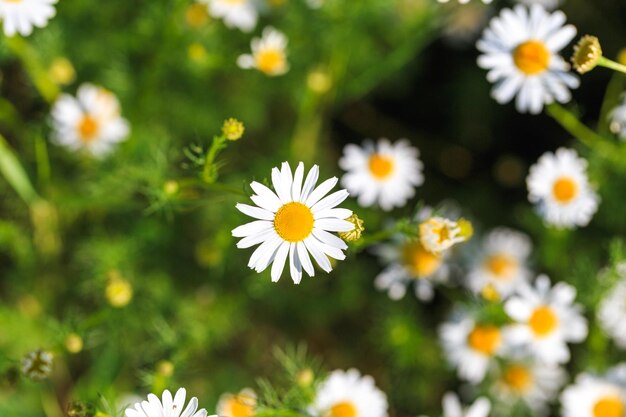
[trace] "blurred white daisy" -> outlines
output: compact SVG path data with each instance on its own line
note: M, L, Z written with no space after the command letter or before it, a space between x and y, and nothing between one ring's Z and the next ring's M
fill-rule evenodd
M174 399L169 390L165 390L162 395L162 402L155 394L149 394L147 401L138 402L132 407L126 408L125 413L125 417L160 417L164 416L177 417L206 417L208 412L204 409L198 409L198 401L196 397L192 397L185 409L186 389L180 388L176 393Z
M230 28L237 28L245 32L250 32L255 28L258 18L258 12L255 5L252 0L198 0L202 3L206 4L210 15L215 18L222 19L225 25Z
M410 240L401 235L396 235L390 243L379 245L372 250L387 267L375 277L375 285L377 289L386 291L391 299L396 300L403 298L409 285L414 284L416 297L423 301L431 300L434 295L434 284L447 281L449 270L444 261L444 256L427 251L418 240Z
M226 393L220 396L217 406L217 415L221 417L250 417L254 415L256 411L257 401L256 393L251 388L245 388L236 394Z
M537 358L545 364L562 364L568 362L570 358L570 353L567 342L581 342L586 338L588 330L586 320L582 315L580 305L574 304L577 289L561 281L552 287L548 276L542 275L537 278L534 286L522 285L518 287L517 294L511 297L504 305L506 313L517 323L510 326L508 332L511 342L525 347Z
M377 203L385 211L404 206L409 199L415 195L415 188L423 183L424 179L422 172L423 166L419 158L419 151L406 140L400 140L393 144L386 139L380 139L376 144L368 140L364 142L362 147L352 144L346 145L343 151L343 155L338 164L346 173L341 180L342 185L353 195L358 197L358 204L364 207L369 207Z
M564 390L561 396L562 413L563 417L623 417L626 412L626 364L621 364L608 371L606 375L600 376L584 373L577 376L575 383Z
M362 376L358 370L351 369L347 371L339 370L333 371L317 389L314 401L310 408L310 412L314 415L321 415L327 417L388 417L388 405L386 395L376 387L374 380L371 376Z
M531 243L528 235L506 228L495 228L483 239L481 252L479 256L474 256L473 266L467 277L467 285L474 293L486 295L492 290L497 298L502 299L509 297L520 283L525 282L530 278L530 272L526 266L527 259L531 250Z
M318 9L322 7L324 5L325 1L326 0L306 0L307 5L312 9Z
M492 385L493 396L508 406L514 405L517 400L522 400L534 414L545 415L549 410L548 404L555 399L566 380L567 374L563 368L555 365L548 365L535 361L510 361L502 366L497 379Z
M552 10L556 8L559 4L562 1L558 0L516 0L517 3L524 4L528 6L530 6L534 4L537 4L544 7L544 8L548 10Z
M626 94L622 95L620 104L611 111L609 115L610 130L622 140L626 140Z
M512 9L503 9L498 17L493 18L477 44L479 51L483 53L478 59L478 66L488 70L487 79L495 85L492 91L493 98L501 104L509 102L517 95L516 108L521 112L540 113L546 103L570 101L571 95L569 89L578 87L579 81L577 77L569 72L570 66L558 53L575 37L577 31L573 25L564 25L566 18L562 12L547 13L541 6L535 4L529 8L519 5Z
M457 395L451 392L448 392L444 394L442 401L443 417L487 417L491 410L491 402L485 397L480 397L475 400L473 404L467 407L463 407Z
M346 259L343 252L347 247L344 241L329 232L345 232L353 230L354 225L345 220L353 214L350 210L335 207L348 197L347 190L339 190L328 196L325 195L339 182L337 178L333 177L316 186L319 174L318 165L313 166L304 180L304 166L301 161L293 174L288 163L284 162L280 170L276 168L272 168L272 181L275 192L255 181L250 184L256 194L250 197L256 205L236 204L237 210L257 220L238 227L232 231L232 236L244 238L237 243L237 248L246 248L259 245L252 255L248 264L251 269L261 272L273 263L271 271L272 282L278 281L284 268L285 262L289 258L290 275L296 285L301 281L303 269L310 276L314 276L314 268L309 255L311 254L321 269L329 273L332 269L328 256L340 260Z
M531 167L526 181L529 195L528 196L530 202L535 204L539 212L543 217L546 223L559 227L568 228L587 225L597 210L600 199L590 186L586 172L587 166L586 160L578 157L576 151L559 147L555 153L547 152L540 157L536 164Z
M58 0L0 0L0 19L3 23L3 27L5 35L10 37L18 33L23 36L28 36L32 33L33 27L37 27L41 28L45 27L50 19L55 16L56 12L55 5Z
M622 278L609 292L600 303L597 312L598 321L600 326L607 335L614 340L616 345L622 349L626 349L626 279Z
M272 27L266 27L263 31L261 38L254 38L251 42L251 46L252 54L244 54L240 56L237 61L239 67L243 69L250 69L254 68L269 76L277 76L285 74L289 69L286 53L286 49L288 41L285 35Z
M493 362L493 358L505 349L505 343L504 336L500 328L494 325L486 324L478 324L466 314L462 314L439 326L439 333L443 349L449 362L456 367L459 378L466 380L473 384L481 383Z
M114 94L103 88L90 84L82 84L78 90L76 98L66 94L62 94L59 99L55 102L51 111L53 131L52 141L73 151L83 149L97 157L101 157L111 152L116 144L126 139L129 133L129 126L127 121L121 117L119 103Z

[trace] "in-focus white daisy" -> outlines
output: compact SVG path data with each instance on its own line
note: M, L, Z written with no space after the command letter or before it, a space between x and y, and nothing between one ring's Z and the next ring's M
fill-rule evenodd
M57 13L54 5L58 0L0 0L0 20L2 20L5 35L10 37L18 33L23 36L28 36L32 33L33 27L37 27L41 28L45 27L50 19Z
M491 410L491 402L485 397L480 397L471 405L467 407L463 407L457 395L451 392L447 392L442 399L443 417L487 417Z
M564 228L571 228L577 226L586 226L597 210L600 199L590 186L586 172L587 166L586 160L579 158L575 150L560 148L554 153L548 152L542 155L537 162L531 167L526 181L528 190L528 197L530 202L535 204L540 214L548 224Z
M562 367L551 365L547 366L536 361L509 361L501 367L497 380L492 386L493 395L509 408L519 400L523 401L535 414L544 415L549 410L548 404L555 399L566 380L567 374Z
M518 324L511 325L508 332L511 342L525 347L537 358L545 364L562 364L568 362L570 358L570 353L567 342L581 342L586 338L588 330L586 320L581 313L581 306L573 303L576 296L576 288L561 281L552 287L548 276L542 275L537 278L534 286L522 285L517 288L517 294L511 297L504 305L506 313Z
M339 161L339 165L346 173L341 180L341 184L353 195L358 197L358 204L364 207L369 207L377 203L384 210L388 211L396 207L403 207L407 201L415 195L415 188L425 182L422 172L423 166L419 158L419 150L411 146L407 140L400 140L393 144L386 139L380 139L376 144L368 140L364 142L362 147L350 143L344 148L342 157Z
M579 81L577 77L569 72L570 66L558 53L575 37L577 31L573 25L564 25L566 17L560 10L550 14L540 6L536 4L529 8L519 5L512 9L503 9L498 17L493 18L476 46L483 54L478 59L478 66L488 70L487 79L495 84L491 94L498 103L507 103L517 95L516 108L521 112L540 113L546 103L570 101L571 95L569 89L578 87Z
M552 10L556 8L558 6L561 1L559 0L516 0L517 3L524 4L528 6L535 4L542 6L547 10Z
M467 277L467 285L474 293L486 295L487 291L495 291L496 298L503 299L508 297L520 283L525 282L530 278L530 272L526 266L527 259L531 250L531 243L528 235L506 228L495 228L483 240L481 253L474 257L473 266Z
M119 103L114 94L103 88L90 84L82 84L78 90L76 98L66 94L61 95L54 104L51 113L53 130L52 140L56 143L72 150L84 149L96 157L101 157L111 152L116 144L126 139L129 133L129 126L127 121L121 117Z
M314 402L309 409L312 414L327 417L388 417L388 405L386 395L376 387L374 380L371 376L362 376L358 370L351 369L347 371L339 370L333 371L323 383L317 389Z
M126 408L125 413L125 417L160 417L164 416L175 417L206 417L208 412L204 409L198 409L198 401L196 397L192 397L185 409L186 389L180 388L176 393L175 397L172 396L169 390L165 390L162 395L162 402L155 394L149 394L147 401L138 402L132 407Z
M504 351L506 347L503 333L499 327L489 324L478 324L467 314L461 314L440 326L439 333L443 349L449 362L456 367L459 378L466 380L473 384L481 383L493 362L493 358Z
M303 269L310 276L314 276L314 268L309 255L311 254L321 269L327 272L333 270L328 257L340 260L346 259L343 252L347 247L344 241L329 232L347 232L354 228L353 224L345 220L352 215L352 211L335 207L349 197L346 190L337 191L328 196L325 195L339 182L337 178L333 177L316 186L319 174L318 165L313 166L304 180L304 166L301 161L293 174L288 163L284 162L280 170L276 168L272 168L272 181L275 192L255 181L250 184L256 194L250 197L256 206L237 204L237 210L257 220L238 227L232 231L232 236L244 238L237 243L237 248L246 248L259 245L252 255L248 264L251 269L261 272L273 263L271 271L272 282L278 281L288 257L291 276L296 285L301 281Z
M610 130L622 140L626 140L626 94L624 94L619 105L612 110L609 115Z
M210 15L215 18L222 19L225 25L230 28L237 28L245 32L251 32L255 27L258 20L258 12L253 0L198 0L202 3L206 4Z
M598 321L600 326L607 335L614 340L615 344L622 349L626 349L626 279L622 278L610 291L600 303L597 313Z
M266 27L263 31L261 38L254 38L251 42L251 46L252 54L246 54L239 56L237 62L239 67L243 69L250 69L254 68L264 73L269 76L277 76L285 74L289 69L286 51L288 41L285 35L272 27Z
M623 417L626 413L626 364L621 364L608 371L606 375L600 376L584 373L577 376L575 383L564 390L561 396L561 402L563 410L562 417Z
M217 415L221 417L250 417L254 415L256 411L257 401L256 393L251 388L245 388L237 394L226 393L220 396L217 406Z

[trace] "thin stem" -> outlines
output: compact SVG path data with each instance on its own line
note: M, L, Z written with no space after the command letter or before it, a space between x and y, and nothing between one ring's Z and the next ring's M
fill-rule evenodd
M626 66L614 61L609 59L605 57L601 57L598 61L597 65L617 71L626 74Z
M17 157L3 136L0 134L0 173L12 187L25 203L31 206L40 199L22 165Z

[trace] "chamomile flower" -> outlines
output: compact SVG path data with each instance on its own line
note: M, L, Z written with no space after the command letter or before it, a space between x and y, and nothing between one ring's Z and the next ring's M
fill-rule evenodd
M535 414L545 415L548 410L548 404L555 399L560 389L566 381L567 374L563 368L553 365L547 366L539 362L530 360L514 360L508 362L501 367L496 380L492 387L494 398L498 398L508 406L515 404L519 400L523 401Z
M125 417L160 417L164 416L177 417L206 417L208 412L204 409L198 409L198 401L196 397L192 397L185 409L186 390L180 387L173 398L169 390L165 390L162 395L162 401L155 394L149 394L147 400L135 403L133 407L130 407L125 410Z
M78 90L76 98L66 94L61 95L54 105L51 112L52 118L52 124L54 131L52 137L53 142L75 151L83 149L97 157L101 157L111 152L116 144L126 139L129 133L129 126L127 121L121 117L119 103L114 94L103 88L90 84L83 84Z
M362 376L358 370L351 369L347 371L339 370L333 371L319 387L316 392L314 402L310 408L310 412L314 415L322 415L326 417L388 417L388 405L386 395L376 386L372 376Z
M611 111L609 115L610 130L622 140L626 140L626 94L622 95L620 104Z
M258 12L252 0L198 0L202 3L206 4L210 15L215 18L221 19L228 28L237 28L244 32L251 32L255 27L258 20Z
M251 388L245 388L237 394L226 393L220 396L217 406L217 414L221 417L250 417L254 415L256 411L257 399L256 393Z
M483 240L481 254L475 258L474 264L467 277L467 285L475 294L484 294L488 290L493 290L498 298L503 299L509 296L521 282L527 281L530 277L530 272L525 265L531 250L531 242L527 235L505 228L498 228L491 231Z
M504 306L506 312L517 324L511 325L508 333L511 341L528 349L537 359L546 364L562 364L568 362L571 357L567 343L581 342L586 338L588 330L586 320L581 313L581 306L574 303L577 289L561 281L552 287L548 276L542 275L537 278L534 286L526 285L519 286L516 294L507 301Z
M451 392L447 392L442 399L443 417L486 417L489 415L491 408L491 402L485 397L481 397L475 400L473 404L467 407L463 407L457 395Z
M578 87L579 81L577 77L569 72L570 66L558 53L576 36L576 28L571 25L564 25L566 17L560 10L549 14L540 5L535 4L529 8L518 4L514 9L503 9L498 17L493 18L488 28L484 31L482 39L478 41L477 47L483 54L478 59L478 66L488 70L487 79L495 85L492 91L493 98L501 104L510 102L516 95L516 108L521 112L540 113L545 104L549 104L555 101L566 102L570 100L571 96L569 89Z
M319 174L318 165L313 166L304 180L304 166L301 161L293 174L288 163L284 162L280 170L276 168L272 168L272 181L275 192L255 181L250 184L256 194L250 197L256 206L237 204L237 209L256 220L238 227L232 231L232 236L244 238L237 243L237 248L246 248L259 245L252 255L248 264L251 269L261 272L272 264L271 275L273 283L278 281L288 257L291 277L296 284L301 281L303 269L310 276L314 276L314 268L309 253L326 273L332 270L328 257L340 260L346 259L343 251L348 247L344 241L329 232L345 232L353 230L354 225L345 219L353 215L350 210L335 207L348 197L347 190L339 190L328 196L325 195L339 182L335 176L316 186Z
M17 33L23 36L28 36L32 33L33 27L37 27L41 28L45 27L50 19L57 13L54 5L58 0L0 0L0 20L2 20L5 35L11 37Z
M626 349L626 279L622 278L610 291L600 303L597 313L598 321L600 326L606 334L614 340L616 345L622 349Z
M466 380L473 384L480 383L493 363L493 359L506 349L504 334L499 327L489 324L480 324L466 314L462 314L439 326L439 333L444 352L449 362L456 367L459 378Z
M342 157L339 161L339 165L346 173L341 180L341 184L353 195L358 197L358 205L365 207L369 207L377 203L383 210L388 211L396 207L403 207L409 199L415 195L415 188L423 183L424 179L422 172L423 167L422 162L418 159L419 151L406 140L400 140L393 144L386 139L381 139L376 143L365 141L362 147L350 143L344 148Z
M533 4L537 4L544 7L547 10L552 10L556 8L559 4L562 1L558 0L516 0L517 3L524 4L528 6L532 6Z
M529 201L535 204L539 212L543 217L545 222L551 225L564 228L571 228L577 226L586 226L590 221L598 208L599 200L597 195L592 189L588 181L586 160L579 158L576 152L570 149L560 148L554 153L548 152L541 156L536 164L531 167L526 181L529 195Z
M462 219L457 221L437 216L433 216L419 224L419 235L420 241L424 249L435 254L440 254L449 249L456 244L466 241L471 235L472 231L464 230L463 225L467 225L471 230L471 223Z
M272 27L266 27L263 31L261 38L254 38L251 43L252 54L246 54L239 56L237 62L239 67L243 69L250 69L255 68L260 71L269 76L277 76L285 74L289 69L286 50L288 41L285 35Z
M602 376L585 373L578 375L574 384L566 388L561 395L561 402L563 409L562 415L565 417L624 417L626 410L626 364L621 364L608 371L606 375Z

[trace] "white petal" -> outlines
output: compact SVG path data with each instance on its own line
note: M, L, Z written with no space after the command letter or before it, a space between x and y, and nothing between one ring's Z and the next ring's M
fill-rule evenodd
M310 194L305 203L308 207L312 207L314 205L330 191L338 182L338 178L332 177L322 183L316 188Z
M302 278L302 266L298 256L296 252L296 247L295 243L291 243L289 250L289 256L290 272L292 279L295 284L299 284Z
M272 282L277 282L280 278L282 274L287 257L289 253L289 246L290 248L289 242L282 242L275 256L272 267L271 272L271 278Z
M314 238L310 236L303 241L307 249L321 269L328 273L332 270L332 267L329 260L321 249L319 241Z
M350 194L345 190L340 190L322 199L318 202L312 206L310 206L313 212L320 211L332 208L336 206L345 200Z
M273 223L269 221L263 220L258 220L239 226L231 231L233 237L245 237L254 234L266 231L273 228Z
M309 196L311 192L314 188L316 184L319 174L319 169L318 165L314 165L310 170L307 176L303 187L301 193L300 202L304 202Z
M274 213L264 209L257 207L251 206L246 204L238 203L236 206L237 209L248 216L262 220L267 220L274 221Z
M348 221L344 220L329 218L325 218L323 219L317 219L314 223L314 227L322 229L327 231L338 232L346 232L354 230L354 225Z
M315 274L314 268L311 261L306 247L303 242L296 242L296 246L298 257L302 265L302 266L309 276L313 277Z
M293 201L300 202L301 195L303 178L304 174L304 163L300 162L297 167L294 176L291 192Z

